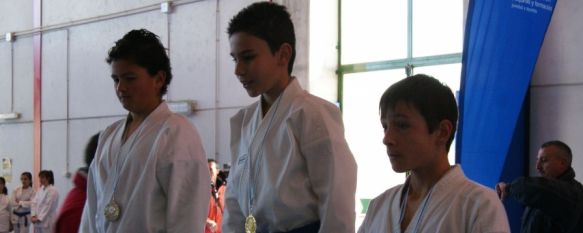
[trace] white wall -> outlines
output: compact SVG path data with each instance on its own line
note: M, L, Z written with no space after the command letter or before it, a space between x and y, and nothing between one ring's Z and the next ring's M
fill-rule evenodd
M82 0L75 1L59 0L44 0L43 5L43 27L54 29L43 32L42 47L42 169L54 170L56 178L55 183L61 195L61 201L72 186L71 180L64 174L73 173L83 165L83 151L89 137L127 114L115 97L109 67L105 61L108 49L130 29L145 28L159 35L164 45L168 48L174 77L166 97L169 101L191 99L197 101L197 111L188 118L199 129L208 158L216 158L219 163L230 163L229 144L229 118L240 108L256 100L248 96L233 74L234 65L229 55L229 46L226 30L230 18L241 9L256 0L228 0L174 1L175 5L169 14L161 13L158 8L141 13L140 9L158 6L161 0L104 1ZM28 1L9 0L0 3L0 95L0 113L17 112L23 114L19 120L0 121L0 158L11 158L13 162L13 181L7 185L10 190L19 185L19 176L24 171L33 171L33 46L31 34L25 32L32 29L32 4ZM309 0L282 1L275 1L288 6L296 27L298 53L294 73L303 85L308 85L308 42ZM6 32L16 32L18 36L14 42L3 41Z
M583 47L581 43L583 39L583 25L577 22L583 22L583 1L577 0L559 0L557 4L538 59L531 84L530 127L530 161L531 175L535 175L534 166L538 149L543 142L556 139L561 140L568 144L573 152L573 167L577 174L576 180L583 181L583 144L581 140L583 132L583 125L581 121L583 114L583 73L581 69L583 57Z

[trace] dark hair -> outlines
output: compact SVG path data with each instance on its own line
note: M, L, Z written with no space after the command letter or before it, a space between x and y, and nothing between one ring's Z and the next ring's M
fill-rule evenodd
M32 187L33 183L32 174L29 172L24 172L20 175L23 176L27 176L29 178L31 187Z
M244 32L252 35L266 41L273 55L277 51L278 51L282 44L287 43L292 47L292 52L288 66L288 74L291 74L296 54L295 46L296 42L294 27L289 14L284 6L269 2L258 2L250 5L243 9L232 18L229 23L227 32L230 38L234 34L240 32Z
M171 81L172 77L170 62L167 53L158 36L151 32L145 29L141 29L137 30L133 30L124 35L122 38L115 42L115 46L110 49L106 60L108 64L121 59L130 61L146 69L150 75L156 75L160 70L164 72L166 76L165 83L160 91L160 95L162 96L167 93L167 88Z
M49 184L54 185L54 176L52 171L50 170L41 170L39 173L39 177L44 177L48 179Z
M452 124L452 133L446 145L446 149L448 152L452 142L457 128L458 111L454 95L449 87L443 84L438 80L430 76L422 74L418 74L406 78L390 86L384 93L381 98L379 105L381 118L385 118L388 111L394 109L397 103L401 101L417 109L423 117L431 134L434 131L442 120L449 120Z
M207 159L208 164L209 163L212 162L216 163L216 160L214 159Z
M85 148L85 154L84 159L87 166L88 167L89 167L95 155L98 143L99 133L97 133L90 138Z
M6 181L4 177L0 177L0 184L1 182L4 186L2 190L1 189L1 193L7 195L8 193L8 191L6 185Z
M571 165L572 159L572 152L569 146L565 143L561 141L557 140L552 140L554 141L549 141L542 144L540 148L545 148L550 146L554 146L561 151L562 151L564 156L563 156L568 164Z

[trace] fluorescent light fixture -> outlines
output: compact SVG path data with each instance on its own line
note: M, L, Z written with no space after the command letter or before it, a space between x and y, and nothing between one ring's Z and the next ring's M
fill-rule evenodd
M0 120L14 120L20 118L20 113L13 112L11 113L0 113Z
M185 115L187 115L192 114L195 110L196 105L196 101L192 100L183 100L181 101L167 101L167 104L169 108L172 112L181 113Z
M9 32L5 34L5 41L8 42L12 42L14 39L14 34L13 32Z

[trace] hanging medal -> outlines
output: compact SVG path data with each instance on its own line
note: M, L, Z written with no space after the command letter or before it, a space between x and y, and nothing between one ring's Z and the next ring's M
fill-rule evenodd
M260 163L260 159L263 154L262 153L265 139L271 127L271 125L276 114L280 103L283 97L280 95L275 104L271 118L267 126L265 134L263 136L260 146L258 150L257 157L255 160L255 164L254 169L251 167L252 163L251 157L249 157L249 201L249 213L245 220L244 229L245 227L245 233L256 233L257 227L257 222L255 218L252 213L253 211L253 207L254 203L257 174L260 169L259 168L258 163ZM249 156L251 155L251 144L249 150ZM253 176L251 175L253 170Z
M121 208L114 199L112 195L112 198L109 203L105 206L104 210L104 214L107 220L113 222L118 220L121 214Z
M256 233L256 221L252 214L250 212L249 214L246 218L245 223L245 233Z

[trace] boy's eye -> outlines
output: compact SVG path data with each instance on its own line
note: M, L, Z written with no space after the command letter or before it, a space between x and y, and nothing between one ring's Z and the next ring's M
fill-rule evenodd
M253 60L252 59L256 56L252 55L245 55L241 57L243 58L242 59L245 61Z
M396 127L400 129L405 129L409 127L409 124L406 122L396 122L394 123L395 127Z

